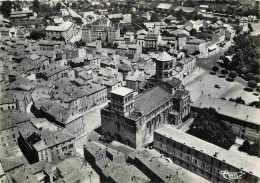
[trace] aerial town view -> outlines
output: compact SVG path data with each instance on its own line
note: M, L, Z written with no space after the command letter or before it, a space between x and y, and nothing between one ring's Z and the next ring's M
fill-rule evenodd
M0 183L210 183L260 183L260 0L0 0Z

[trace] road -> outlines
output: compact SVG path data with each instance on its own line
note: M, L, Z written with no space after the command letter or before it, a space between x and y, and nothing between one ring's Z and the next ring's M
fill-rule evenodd
M81 18L81 19L83 23L80 28L77 35L76 35L69 41L72 43L74 43L81 40L82 38L82 29L84 25L88 24L87 20L80 15L72 9L68 7L63 3L62 2L61 3L63 6L67 7L68 11L69 9L69 12L72 17L76 17Z

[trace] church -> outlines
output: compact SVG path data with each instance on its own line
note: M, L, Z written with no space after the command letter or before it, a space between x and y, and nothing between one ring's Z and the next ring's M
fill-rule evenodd
M134 148L138 148L147 145L147 143L151 142L153 138L153 131L161 127L165 122L174 125L178 125L189 118L190 110L190 92L184 89L180 80L172 76L172 72L176 65L176 59L171 56L166 52L163 52L154 60L156 64L156 75L147 81L146 86L146 90L135 96L132 89L121 87L111 91L111 100L107 106L101 109L101 130L103 135L107 135L111 137L115 140Z

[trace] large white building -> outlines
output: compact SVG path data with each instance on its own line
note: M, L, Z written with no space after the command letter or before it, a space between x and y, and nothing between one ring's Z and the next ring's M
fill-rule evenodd
M72 22L68 21L67 21L65 22L64 22L58 26L47 26L46 30L45 28L46 34L46 38L48 39L64 37L65 41L68 42L74 35L74 34L76 27Z

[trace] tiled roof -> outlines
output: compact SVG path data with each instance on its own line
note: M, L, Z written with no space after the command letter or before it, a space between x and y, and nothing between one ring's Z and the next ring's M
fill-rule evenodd
M116 88L116 89L111 91L111 93L122 96L125 96L133 92L133 90L128 88L122 87L118 87L120 88Z
M64 22L58 26L47 26L46 31L65 31L69 30L69 29L73 24L73 23L69 21L65 21L67 22Z
M242 154L244 155L243 156L239 153L231 150L227 150L215 145L200 139L196 137L180 131L176 129L169 125L165 125L165 127L156 130L155 133L158 133L168 138L171 138L176 141L187 146L192 148L193 147L197 150L202 152L212 157L217 153L217 157L216 158L222 161L225 160L226 163L235 167L239 169L243 168L243 171L250 172L254 175L258 177L260 177L259 166L260 162L260 158L255 158L251 156Z
M135 98L134 97L135 103L135 111L141 112L143 114L141 115L146 115L153 111L167 102L173 98L173 96L161 87L159 86L157 86L149 90L144 93L139 95Z
M129 164L123 163L113 163L107 166L105 170L104 169L102 173L108 178L109 177L113 180L118 183L133 182L150 182L151 180L144 174L138 169L134 166Z
M138 159L143 165L145 167L151 171L159 177L163 182L168 183L182 183L185 182L181 180L177 175L176 170L170 168L165 165L161 162L156 157L152 156L149 152L144 150L145 151L140 152L139 150L136 150L128 156L132 159Z
M160 54L157 58L157 60L162 61L172 61L173 60L173 56L172 58L165 50L164 52Z

